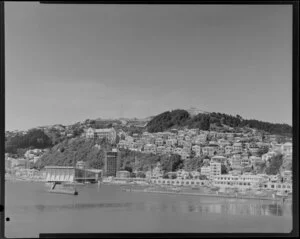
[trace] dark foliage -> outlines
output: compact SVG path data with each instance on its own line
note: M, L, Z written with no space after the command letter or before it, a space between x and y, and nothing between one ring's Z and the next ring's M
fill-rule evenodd
M156 116L148 123L147 128L149 132L161 132L169 129L173 127L181 127L186 126L189 128L199 128L202 130L209 130L211 126L215 126L219 127L223 125L229 126L235 128L239 128L246 127L253 128L273 134L288 136L292 136L292 127L286 124L277 124L265 122L257 120L244 120L240 115L235 116L219 113L214 112L209 114L203 114L201 113L193 117L190 116L187 111L178 109L179 110L167 111Z
M279 173L280 171L280 167L282 166L283 160L283 155L279 154L280 155L277 155L271 158L269 165L266 169L266 174L275 175Z
M52 146L52 141L42 130L35 129L31 130L26 134L24 135L17 135L9 139L6 143L5 148L5 152L10 153L16 154L18 151L18 149L36 148L41 149L47 148Z

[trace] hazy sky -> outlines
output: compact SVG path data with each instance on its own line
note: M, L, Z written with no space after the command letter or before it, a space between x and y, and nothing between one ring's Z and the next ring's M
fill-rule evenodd
M70 124L87 119L117 117L146 117L177 108L187 109L193 106L206 111L233 114L238 114L245 118L253 118L265 121L292 124L292 7L285 5L248 5L171 5L162 6L138 5L45 5L37 3L13 3L5 2L6 106L6 130L23 129L59 123Z

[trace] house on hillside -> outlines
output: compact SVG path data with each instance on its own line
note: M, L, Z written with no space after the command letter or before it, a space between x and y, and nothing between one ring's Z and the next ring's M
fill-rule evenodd
M117 134L115 129L114 128L100 129L94 129L90 127L86 132L86 138L98 138L102 139L104 138L111 142L111 143L115 142Z

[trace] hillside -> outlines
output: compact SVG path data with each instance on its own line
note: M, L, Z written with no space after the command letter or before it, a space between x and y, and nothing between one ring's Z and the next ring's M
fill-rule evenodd
M244 119L238 115L234 116L226 114L218 113L200 113L194 116L191 115L188 111L184 110L178 109L179 110L167 111L156 116L147 124L147 128L149 132L160 132L176 127L200 128L202 130L209 130L211 126L218 127L222 127L227 126L235 128L241 128L246 127L259 130L264 131L271 134L275 134L285 136L292 136L292 126L285 124L277 124L251 119L250 120Z
M64 166L74 166L74 157L78 163L78 161L83 161L87 163L87 167L91 168L100 169L104 166L105 150L111 150L111 146L102 140L94 140L79 138L73 138L60 143L51 148L51 150L42 156L40 160L36 163L35 167L42 168L49 165ZM183 167L183 162L179 155L172 155L169 157L166 155L159 155L145 154L141 152L137 152L126 150L120 151L120 169L132 171L136 170L141 171L141 170L146 171L156 166L157 162L160 162L163 170L168 171L176 170ZM97 147L98 144L101 148Z
M5 152L15 154L21 149L34 148L42 149L47 148L52 146L52 140L41 130L37 129L33 129L28 132L28 133L24 135L20 134L18 136L18 134L12 137L6 138L5 147Z
M105 144L105 141L101 140L93 140L81 138L75 138L71 139L67 139L51 148L50 151L43 155L39 161L37 162L36 167L41 168L48 165L67 166L73 166L74 162L74 157L78 161L83 161L87 162L87 166L93 168L99 169L103 167L104 153L104 149L110 150L110 146ZM101 147L95 147L95 145L99 145Z

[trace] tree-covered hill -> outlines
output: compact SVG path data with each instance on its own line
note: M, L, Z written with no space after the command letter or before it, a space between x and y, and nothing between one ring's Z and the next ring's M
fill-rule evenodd
M67 139L51 148L47 153L42 156L40 160L36 163L36 167L41 168L45 166L51 165L62 166L73 166L75 158L76 162L81 161L87 162L88 167L100 169L103 165L104 155L104 149L110 150L110 146L102 140L97 140L81 138L75 138L71 139Z
M5 143L5 152L15 154L17 153L18 149L22 149L35 148L42 149L47 148L53 146L52 141L42 130L36 129L31 129L27 134L23 135L15 135L14 137L8 138L6 142Z
M200 113L195 116L191 116L187 111L178 109L179 110L167 111L156 116L148 123L147 128L149 132L161 132L169 129L173 127L178 127L199 128L202 130L209 130L212 125L221 127L225 125L230 127L237 128L247 127L267 132L267 133L280 135L287 136L292 136L292 127L287 124L277 124L251 119L250 120L244 119L238 115L234 116L226 114L213 112L208 114Z

